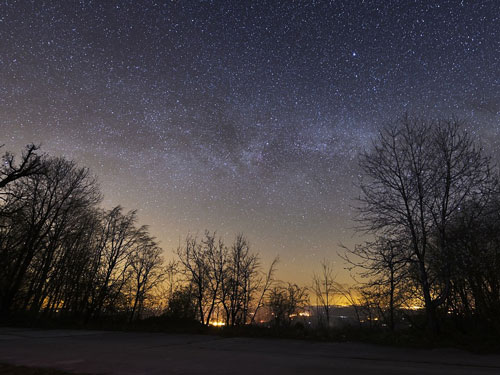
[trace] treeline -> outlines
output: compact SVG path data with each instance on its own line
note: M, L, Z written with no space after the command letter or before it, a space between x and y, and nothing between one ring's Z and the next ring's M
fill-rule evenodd
M145 226L138 226L135 211L125 212L120 206L107 211L100 208L101 194L95 179L87 168L78 167L74 162L65 159L38 155L36 146L29 146L17 165L12 154L6 153L3 157L1 188L0 225L0 310L3 317L15 314L38 316L66 316L85 321L118 311L127 311L131 320L140 313L150 290L161 281L164 273L161 250Z
M200 239L189 235L176 251L177 258L167 262L163 257L163 252L146 227L139 225L135 211L125 212L120 206L107 210L100 207L102 197L98 184L89 170L61 157L52 157L42 154L36 146L27 147L17 163L12 153L4 153L0 170L0 312L3 319L16 317L29 321L39 319L62 319L83 324L112 318L130 322L143 317L162 314L173 319L196 320L205 325L218 324L233 326L253 322L262 307L268 305L271 292L276 310L288 303L287 311L298 309L300 305L294 301L292 305L284 298L277 304L276 296L286 296L292 285L282 285L273 278L277 259L264 272L258 255L252 252L246 238L240 233L229 246L214 233L208 232ZM280 324L289 320L279 315Z
M176 319L195 320L206 326L213 325L232 327L266 322L280 328L290 327L293 317L304 310L309 302L307 288L277 280L274 276L278 262L277 256L267 268L263 268L259 256L250 250L249 241L240 233L229 246L222 237L217 237L215 233L206 231L202 238L188 236L176 251L177 259L175 265L174 280L170 282L171 293L165 298L167 302L164 317Z
M363 279L357 291L358 297L353 303L358 308L383 321L394 330L400 320L402 310L422 307L426 317L426 325L430 332L437 333L445 328L466 331L480 327L500 332L500 200L500 189L497 166L487 157L477 141L457 119L433 120L405 116L396 122L382 129L369 151L361 155L360 164L363 174L358 218L361 230L375 238L346 252L346 259L357 275Z

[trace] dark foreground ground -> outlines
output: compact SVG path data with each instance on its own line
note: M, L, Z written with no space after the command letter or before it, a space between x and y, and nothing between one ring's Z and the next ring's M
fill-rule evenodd
M74 372L96 374L248 374L256 375L273 374L411 374L500 374L500 355L478 355L453 349L418 350L383 347L354 343L325 343L291 340L243 338L227 338L204 335L178 335L158 333L139 333L61 330L35 330L12 328L0 328L0 362L18 365L47 367Z

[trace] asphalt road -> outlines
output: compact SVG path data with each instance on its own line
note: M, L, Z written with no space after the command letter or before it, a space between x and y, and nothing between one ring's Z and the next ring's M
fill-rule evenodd
M56 330L49 331L7 328L0 328L0 362L30 366L50 367L77 372L96 374L247 374L255 375L274 374L399 374L500 374L500 355L477 355L453 349L422 350L390 348L354 343L324 343L288 340L241 338L225 338L202 335L177 335L157 333L135 333L88 331Z

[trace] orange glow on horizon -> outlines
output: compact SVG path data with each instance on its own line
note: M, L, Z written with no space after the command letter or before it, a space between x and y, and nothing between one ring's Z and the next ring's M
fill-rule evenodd
M208 324L211 326L217 327L221 327L226 325L226 323L221 321L212 321Z

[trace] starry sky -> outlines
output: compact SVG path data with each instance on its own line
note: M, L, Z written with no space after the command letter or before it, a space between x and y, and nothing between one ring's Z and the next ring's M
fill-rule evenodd
M21 1L1 0L0 11L0 142L16 152L29 142L41 143L45 152L72 158L98 175L107 208L117 204L138 209L141 223L148 224L169 257L186 233L200 233L209 228L230 239L238 232L244 232L265 263L280 254L279 278L306 284L323 258L335 261L340 281L349 279L338 256L340 243L350 246L362 240L353 230L358 152L367 149L379 126L407 112L427 116L457 116L467 121L469 129L482 138L486 149L498 160L500 153L500 1L361 1L347 0L325 1L190 1Z

